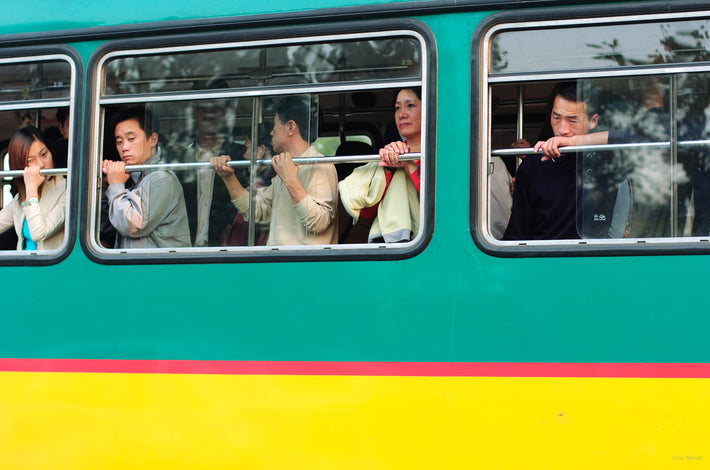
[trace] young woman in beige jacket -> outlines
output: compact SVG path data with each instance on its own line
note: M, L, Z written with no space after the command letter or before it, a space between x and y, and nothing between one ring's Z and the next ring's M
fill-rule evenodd
M17 192L14 198L0 210L0 234L14 227L18 237L17 250L51 250L61 247L64 237L64 225L66 209L66 179L61 176L48 176L40 174L40 170L54 168L52 155L48 144L37 128L29 126L16 132L10 141L8 150L11 170L24 170L23 176L14 178L13 185Z

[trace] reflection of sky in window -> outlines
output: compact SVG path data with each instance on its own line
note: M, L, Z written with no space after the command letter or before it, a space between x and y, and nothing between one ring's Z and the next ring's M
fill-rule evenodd
M667 23L596 26L513 31L498 33L493 40L491 72L517 73L558 71L574 69L591 69L613 67L621 65L645 65L657 63L682 63L708 60L708 20Z

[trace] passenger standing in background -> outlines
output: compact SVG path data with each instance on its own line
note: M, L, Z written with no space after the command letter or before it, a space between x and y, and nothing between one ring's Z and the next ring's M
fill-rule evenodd
M69 122L69 108L59 108L56 113L57 127L60 135L56 142L53 143L55 151L55 156L54 160L56 168L66 168L68 163L68 140L70 135Z
M257 190L254 202L254 215L249 214L249 193L236 177L234 169L226 164L232 158L227 155L210 158L215 170L224 181L229 191L232 202L248 221L253 215L255 222L269 222L269 234L267 245L305 245L337 243L337 174L333 163L324 163L297 165L293 162L292 157L322 157L310 143L309 129L315 128L308 102L296 96L283 98L276 104L272 135L272 147L275 153L271 161L277 176L272 178L269 186Z
M245 149L243 157L246 161L251 159L252 148L255 153L255 160L267 160L272 158L271 139L270 133L272 126L265 122L258 124L257 146L253 148L253 144L250 136L245 136ZM247 246L249 239L249 222L245 220L243 215L237 211L227 196L231 209L236 212L233 222L224 233L222 237L222 245L229 246ZM272 178L276 175L272 166L268 165L261 165L256 167L254 181L256 190L268 186L271 182ZM255 229L254 244L258 246L261 245L266 245L268 239L269 223L255 223ZM220 184L224 184L220 179Z
M29 126L16 132L9 142L10 170L24 170L23 176L14 178L12 183L18 193L0 212L0 233L8 231L13 225L18 236L17 250L47 250L59 248L64 240L64 225L66 210L66 181L64 177L42 175L39 171L54 168L53 158L48 144L37 128Z
M153 131L152 113L141 106L124 109L115 119L114 132L116 147L122 161L103 160L102 169L108 186L105 191L109 222L117 230L114 248L152 248L183 247L190 246L190 235L182 188L173 172L159 169L126 173L126 165L161 164L161 151L158 145L158 134ZM133 185L131 190L127 189L126 184L130 179Z
M229 230L237 212L230 200L229 193L221 179L215 177L215 173L212 168L205 168L195 171L179 171L178 178L183 187L189 224L192 233L193 245L198 247L215 246L230 244ZM181 144L172 146L168 149L171 160L179 163L200 162L209 162L211 157L222 155L230 155L240 159L245 152L246 146L235 142L225 126L227 113L229 106L229 99L220 99L194 101L191 105L194 130ZM204 82L200 82L193 86L194 90L213 89L225 89L229 87L225 79L212 78ZM248 172L240 168L236 173L242 185L248 185Z
M56 115L56 127L50 127L44 130L43 133L45 140L49 143L53 158L55 168L66 168L68 159L68 139L70 134L69 129L69 107L57 108Z

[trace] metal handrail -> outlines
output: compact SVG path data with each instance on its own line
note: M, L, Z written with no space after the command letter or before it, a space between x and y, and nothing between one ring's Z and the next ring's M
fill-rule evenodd
M344 163L363 163L380 160L379 155L356 155L352 156L337 156L307 157L293 158L293 162L297 164ZM165 163L145 165L130 165L126 166L126 170L130 172L135 171L144 171L153 169L172 170L176 170L181 171L185 170L208 169L212 168L211 162L190 162L188 163ZM249 160L234 160L227 162L228 166L237 168L250 167L251 163ZM421 159L421 153L407 153L399 156L399 160L408 161ZM256 161L256 165L261 166L268 166L272 165L272 159L261 159Z
M307 164L332 163L336 164L343 163L363 163L380 160L379 155L355 155L353 156L335 156L309 157L293 158L294 163L306 165ZM186 163L165 163L142 165L126 165L127 172L144 171L157 169L166 170L175 170L180 171L206 169L212 169L211 162L188 162ZM46 175L66 175L68 171L67 168L56 168L52 169L41 170L39 174ZM227 161L227 166L238 168L248 168L252 163L248 160ZM24 170L11 170L7 171L0 171L0 178L18 177L23 176ZM421 153L414 153L400 154L399 159L405 161L409 161L421 159ZM256 160L256 165L261 166L269 166L273 164L271 159Z
M659 149L670 149L671 144L668 140L663 142L628 143L620 144L603 144L561 147L557 150L564 153L623 150L640 148ZM491 155L502 157L506 157L528 155L541 154L542 150L535 151L531 146L530 148L516 148L498 149L491 151ZM678 147L685 148L699 148L710 147L710 140L694 140L690 141L682 141L677 143Z
M40 174L49 176L60 175L65 175L69 172L67 168L56 168L50 169L40 170ZM6 171L0 171L0 178L18 177L23 176L25 170L10 170Z

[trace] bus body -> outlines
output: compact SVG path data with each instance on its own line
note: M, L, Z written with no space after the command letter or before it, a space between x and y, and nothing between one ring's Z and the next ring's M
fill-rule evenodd
M34 2L31 15L15 7L0 18L0 114L3 142L27 120L44 130L56 125L55 111L69 107L65 246L50 252L22 252L6 246L0 257L5 296L0 335L0 466L7 469L172 468L587 468L670 468L679 464L708 465L710 363L706 337L710 323L696 294L702 283L709 233L702 231L705 132L710 12L699 2L626 2L352 1L337 7L325 1L286 3L154 1L147 3L49 2ZM246 233L238 243L199 247L122 250L101 243L101 160L116 158L110 120L121 106L150 105L159 121L160 143L185 189L195 173L176 148L198 129L193 109L202 102L225 102L224 126L244 154L244 174L253 200L261 166L254 150L269 134L272 102L290 95L307 96L318 122L308 133L327 157L348 140L365 142L375 155L384 142L396 91L422 87L422 181L416 226L409 241L369 243L359 221L340 244L320 246L265 246L255 221L236 219ZM613 158L624 163L604 169L634 184L634 218L623 237L579 225L579 240L507 241L494 234L494 171L515 172L515 157L492 153L523 137L532 143L546 119L545 100L555 82L574 79L597 100L606 129L635 128L650 121L637 112L653 90L660 90L661 130L647 138L660 149L629 151ZM581 187L582 198L600 188L599 178ZM590 154L578 151L578 170L586 171ZM217 75L227 84L216 88L200 85ZM624 186L614 184L617 205ZM12 198L5 179L4 205ZM340 231L352 222L343 216Z

